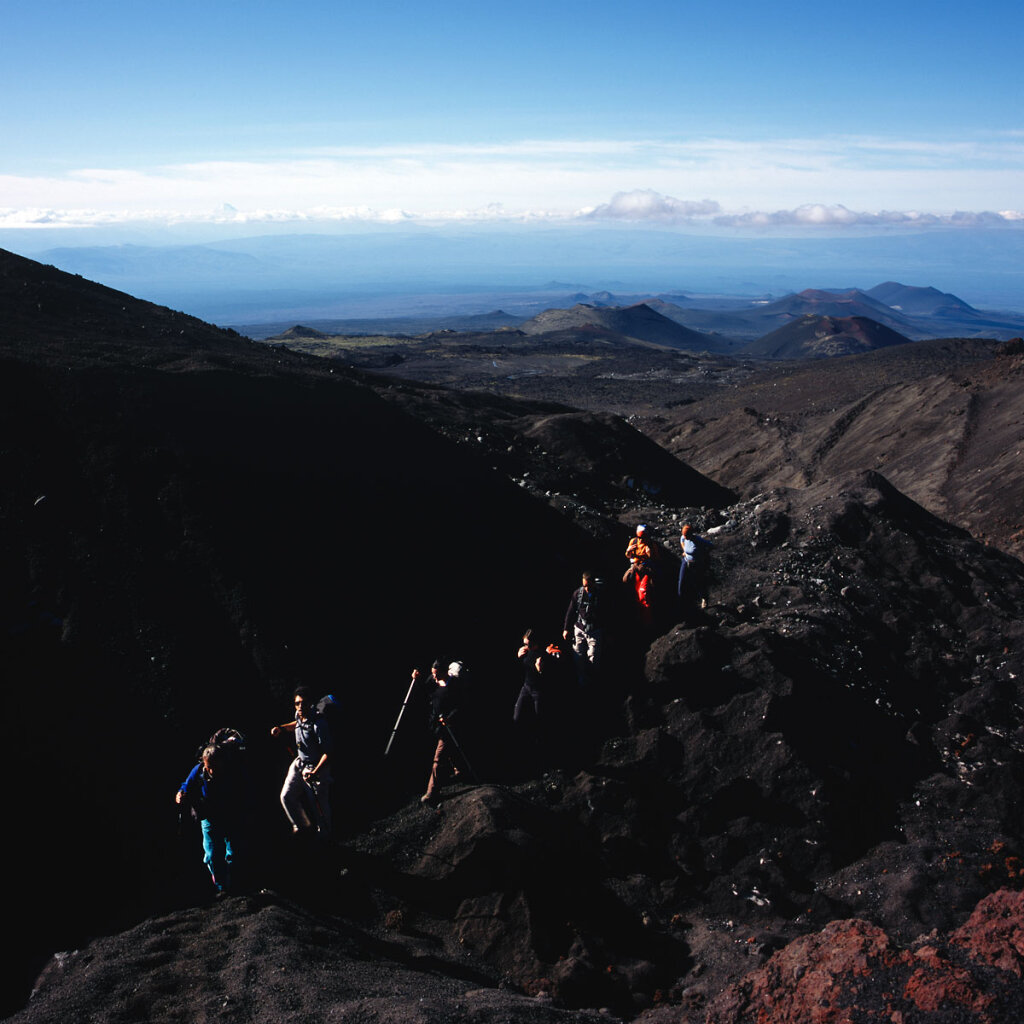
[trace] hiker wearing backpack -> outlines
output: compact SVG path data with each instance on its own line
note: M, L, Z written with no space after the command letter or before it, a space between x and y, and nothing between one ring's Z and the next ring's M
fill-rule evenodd
M240 761L241 745L236 739L221 742L211 742L202 749L199 761L179 788L175 796L176 804L190 808L201 824L204 859L218 894L231 888L231 873L239 848L240 836L248 806Z
M657 542L647 537L647 525L641 524L636 527L635 536L630 539L624 556L631 562L623 577L623 582L630 585L638 604L641 621L646 625L650 625L653 619L652 601L654 589L655 573L660 553Z
M287 732L295 734L296 755L289 767L280 795L281 803L295 833L318 831L324 838L329 837L332 823L330 798L332 739L326 717L314 703L311 691L307 687L299 686L294 693L295 720L272 728L271 735L275 737Z
M684 611L689 611L695 608L698 602L701 609L706 608L708 592L707 573L710 551L712 543L694 532L690 524L686 524L681 527L680 545L682 549L682 560L678 580L677 593L684 606Z
M460 694L459 679L462 664L453 662L447 669L442 661L436 659L431 668L431 677L435 687L430 697L428 726L437 740L426 791L420 799L422 804L435 803L439 798L444 776L450 774L459 775L459 770L455 765L453 755L456 744L450 728L457 712ZM419 670L415 668L411 671L413 683L421 676ZM454 674L449 670L457 665L458 669Z
M591 572L584 570L581 580L581 586L574 591L565 615L563 627L563 639L572 641L578 681L581 686L592 681L599 667L603 646L601 584Z

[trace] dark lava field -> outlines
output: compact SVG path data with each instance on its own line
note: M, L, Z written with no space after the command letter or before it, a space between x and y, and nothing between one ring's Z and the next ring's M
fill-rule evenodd
M15 1022L638 1022L642 1024L1015 1022L1024 1019L1024 588L1020 398L1024 360L1019 340L930 339L829 359L775 361L667 347L602 327L361 341L314 355L260 342L0 252L0 538L2 645L8 725L2 765L12 783L7 953L1 1011ZM226 725L243 732L254 800L234 891L215 900L194 822L179 817L173 797L208 735ZM297 684L337 697L333 842L292 835L277 798L289 757L269 728L288 719ZM522 674L515 655L525 629L562 646L563 615L583 568L599 576L608 620L603 671L582 688L563 659L539 721L512 728ZM388 758L383 753L416 668L438 659L463 659L469 674L457 729L462 769L435 806L420 803L431 760L424 682L415 686ZM625 544L640 522L662 548L650 619L641 617L623 577ZM674 591L683 523L712 541L708 608L680 604Z

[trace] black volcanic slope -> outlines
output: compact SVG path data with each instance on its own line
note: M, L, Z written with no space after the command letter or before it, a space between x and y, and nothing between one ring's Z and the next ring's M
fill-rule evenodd
M360 727L352 759L377 757L412 664L455 649L469 659L512 645L530 622L557 621L582 565L617 564L619 537L606 549L532 491L491 468L488 452L427 427L338 365L273 349L6 253L0 262L3 460L2 615L14 721L43 701L60 748L38 766L40 791L76 789L59 816L41 807L28 818L37 843L35 872L48 879L46 900L61 907L69 942L86 921L119 916L116 892L168 874L168 851L153 852L153 837L170 824L168 802L197 742L227 720L260 737L285 708L288 690L299 681L345 689L347 712ZM665 482L702 479L635 433L635 486L620 467L608 485L624 494L647 478ZM69 864L60 836L119 834L115 809L130 807L135 824L116 840L85 844ZM26 955L36 955L53 921L37 909L24 920ZM18 733L4 749L10 771L37 754L31 734ZM115 744L132 769L117 773L91 751ZM543 436L570 436L554 424L522 446L526 458ZM389 789L385 780L374 795L353 794L356 814ZM130 719L126 737L110 717ZM620 428L593 420L591 433ZM646 473L644 459L661 461Z
M186 362L193 354L201 357L230 356L244 349L254 356L260 351L233 332L221 330L189 316L141 300L0 250L0 308L3 312L1 341L4 355L38 363L59 364L73 368L104 363L132 363L139 366L171 361Z
M28 1022L400 1020L546 1023L636 1018L646 1024L737 1024L766 977L822 979L816 1019L839 1023L854 1002L823 965L840 935L883 935L918 952L916 972L851 940L864 1020L947 1022L950 991L959 1022L1018 1020L1023 836L1019 810L1024 764L1024 566L912 501L880 473L848 465L738 499L609 416L360 374L339 364L264 347L0 253L0 355L2 654L10 701L4 773L30 792L17 806L18 882L32 898L6 918L20 945L7 959L5 1009L15 1011L42 965L37 995L11 1019ZM226 723L245 731L256 796L247 891L212 903L194 829L178 826L172 796L205 736ZM336 693L343 711L334 846L296 844L276 802L287 756L268 736L297 681ZM580 691L570 671L551 688L544 731L514 733L510 713L521 679L513 654L524 626L557 639L568 594L586 563L603 575L609 607L607 661L600 684ZM419 804L431 748L418 691L389 761L381 757L412 668L440 655L465 657L475 682L458 728L468 763L437 809ZM666 550L651 627L635 619L619 581L625 539L641 519ZM682 609L671 599L679 525L687 520L714 542L710 608ZM756 1010L762 1024L801 1019L778 979ZM970 922L978 902L1001 908L991 930Z
M924 506L1017 557L1024 555L1024 513L1021 506L1019 394L1024 367L1019 345L965 340L939 340L884 348L861 355L834 359L770 364L762 373L750 374L741 388L721 387L680 408L668 409L649 422L648 433L690 464L744 495L780 485L804 486L856 468L875 469Z
M28 815L37 877L48 879L46 897L69 923L102 914L112 894L168 872L167 852L153 853L153 836L169 824L167 803L196 743L227 719L260 729L280 716L287 690L301 678L334 687L350 680L401 683L412 663L457 643L462 650L484 649L524 628L530 566L541 535L554 549L546 560L553 591L529 606L562 601L588 551L584 537L563 519L480 462L324 362L276 351L6 254L0 271L3 469L2 500L3 631L14 722L44 703L49 729L59 746L41 758L32 734L20 730L4 748L5 767L37 762L39 792L75 790L57 816L42 807ZM489 549L498 521L520 523L502 542L503 583L488 594L489 616L470 632L451 624L476 618L483 581L453 587L449 581L467 553ZM38 907L26 918L24 950L35 950L52 921ZM354 685L346 703L355 722L380 699L367 685ZM63 836L111 835L78 851L69 864ZM116 814L127 807L136 823L117 840ZM127 770L114 771L106 753L115 747ZM364 733L375 749L385 726ZM403 642L380 645L397 630Z

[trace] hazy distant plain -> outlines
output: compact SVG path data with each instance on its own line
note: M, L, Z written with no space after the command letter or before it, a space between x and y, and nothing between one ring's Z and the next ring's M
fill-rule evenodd
M485 313L499 306L512 314L577 292L656 293L774 297L807 288L866 289L888 280L951 292L977 308L1024 311L1024 229L1009 227L813 237L766 233L743 237L594 224L543 229L487 226L386 228L341 234L266 234L183 245L165 237L140 237L138 245L47 245L65 240L65 233L34 232L11 240L0 233L0 245L61 269L219 324L240 324L339 317L378 317Z

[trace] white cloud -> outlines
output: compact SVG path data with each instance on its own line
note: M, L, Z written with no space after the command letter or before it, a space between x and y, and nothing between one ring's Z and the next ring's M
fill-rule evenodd
M111 227L118 225L239 225L373 225L465 223L559 223L598 221L666 226L747 230L788 229L900 228L958 227L968 228L1024 225L1024 212L1014 210L994 211L958 211L945 215L912 211L853 211L840 204L805 204L789 210L725 212L716 200L684 201L646 189L616 194L606 203L574 212L510 210L496 202L483 207L439 209L413 212L400 208L379 209L368 206L318 206L300 210L261 208L239 210L228 202L215 209L170 212L156 208L108 209L0 208L0 229Z
M713 223L722 229L881 227L1018 223L1024 170L1024 137L1004 136L953 142L839 136L810 139L583 140L523 141L486 145L429 145L321 148L274 159L241 161L215 160L145 168L76 168L59 175L0 175L0 192L8 208L0 211L0 226L24 228L137 222L228 224L332 222L336 223L469 222L493 221L549 222L575 218L667 226Z
M724 214L713 219L716 226L734 228L807 227L872 227L895 226L921 227L942 226L969 227L992 227L1012 223L1024 219L1020 213L1015 211L994 212L990 211L971 212L959 211L946 215L908 211L854 212L841 205L806 204L794 209L769 212L748 212L740 214Z
M577 215L580 219L641 221L664 223L683 223L722 212L720 204L714 200L689 201L663 195L650 189L641 189L628 192L617 192L609 202L580 211Z

